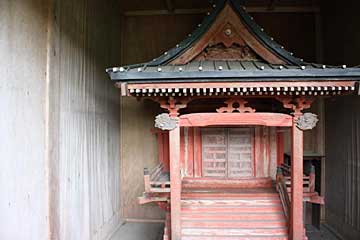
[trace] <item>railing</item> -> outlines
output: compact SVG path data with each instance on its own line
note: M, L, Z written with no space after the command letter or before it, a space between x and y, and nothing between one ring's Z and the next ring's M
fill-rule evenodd
M287 188L285 180L283 173L283 171L281 167L280 166L277 170L276 181L276 188L279 194L280 198L283 208L286 217L289 221L290 215L290 210L291 204Z
M303 178L303 189L304 193L315 193L315 179L316 177L315 172L315 168L312 164L309 176L304 175ZM282 171L287 189L288 192L291 192L291 166L284 164L283 163L280 167L281 171Z
M145 192L148 193L163 193L170 192L170 177L169 173L165 172L164 173L164 169L163 164L160 164L151 171L149 171L147 167L144 170L144 178Z

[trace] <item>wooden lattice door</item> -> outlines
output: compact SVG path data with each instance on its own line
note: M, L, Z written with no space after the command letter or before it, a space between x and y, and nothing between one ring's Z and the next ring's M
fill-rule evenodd
M202 173L203 177L226 178L237 178L250 177L254 176L254 153L254 143L253 139L254 135L254 128L205 128L201 130L202 140Z

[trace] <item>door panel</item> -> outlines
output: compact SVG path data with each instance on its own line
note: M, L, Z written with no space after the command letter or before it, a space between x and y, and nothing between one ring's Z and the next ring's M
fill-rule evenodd
M206 177L229 178L233 178L250 177L254 175L253 172L253 142L254 128L205 128L201 130L202 138L202 158L203 176Z
M253 133L254 135L253 129L249 128L239 128L237 129L233 128L228 130L228 177L233 178L249 177L253 176Z
M222 178L226 177L227 171L227 161L226 163L227 155L227 140L224 128L208 128L206 129L202 129L202 167L204 177L218 177Z

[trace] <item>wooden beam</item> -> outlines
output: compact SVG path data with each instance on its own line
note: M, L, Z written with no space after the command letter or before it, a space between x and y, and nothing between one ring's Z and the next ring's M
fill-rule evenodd
M171 207L171 240L180 240L181 238L181 185L180 162L180 127L178 126L169 132L169 141L170 163L170 172L171 190L170 195L171 201L170 199Z
M243 125L273 126L286 127L292 127L292 118L290 115L277 113L194 113L180 116L180 125L183 127L195 127L216 126L227 125L231 126L238 125L236 126Z
M197 89L197 88L201 89L205 88L209 89L212 88L216 90L218 88L222 89L225 88L259 88L263 89L264 87L269 88L278 88L276 87L286 88L295 87L293 88L304 87L347 87L351 87L355 86L356 82L352 80L344 81L346 80L334 81L309 81L306 80L302 81L287 81L265 82L258 81L258 82L253 81L245 82L235 82L237 81L229 82L220 82L218 81L202 83L204 82L196 82L174 83L135 83L129 82L127 85L127 89L133 91L145 89L160 89ZM248 91L256 91L256 89L251 89Z
M205 14L213 9L207 8L203 8L201 9L173 9L171 12L167 9L150 10L128 11L124 12L124 16L128 17L130 16L134 17L139 16L145 16L168 15L184 15L201 14ZM290 6L284 7L276 6L272 8L266 7L261 7L254 6L252 7L247 7L247 11L250 13L320 13L320 8L316 6Z
M291 240L303 240L304 234L303 206L303 131L296 127L295 116L293 119L293 126L291 131L292 143L292 152L291 157L292 161L291 166L291 187L292 185L291 194L291 203L290 226L290 232Z

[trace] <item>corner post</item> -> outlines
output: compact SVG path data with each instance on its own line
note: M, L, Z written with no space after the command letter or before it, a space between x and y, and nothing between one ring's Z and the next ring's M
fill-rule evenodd
M291 240L303 240L304 236L303 208L303 131L298 128L296 123L297 117L296 115L293 119L293 124L291 132L292 143L291 149L292 153L291 155L292 159L291 168L291 187L292 185L291 194L291 202L290 227L291 225L290 232Z
M187 107L187 103L191 100L187 99L180 100L173 97L169 97L169 100L159 101L161 108L168 110L168 114L164 113L157 116L155 120L155 127L159 128L163 130L169 131L169 146L170 168L170 199L171 233L171 240L181 240L181 178L180 139L180 135L179 110Z
M171 240L180 240L181 238L181 196L181 185L180 162L180 128L178 124L175 128L169 132L169 141L170 163L170 174L171 190L170 194L171 200L170 204L171 208Z

